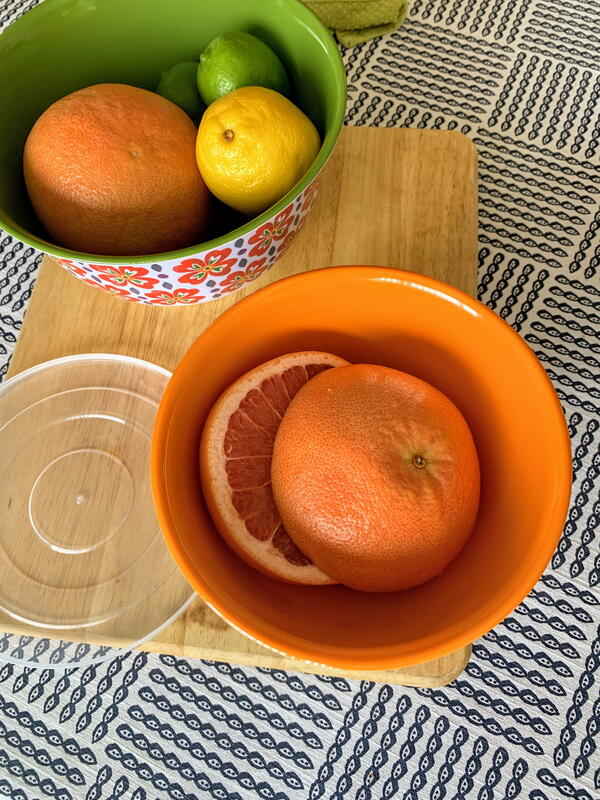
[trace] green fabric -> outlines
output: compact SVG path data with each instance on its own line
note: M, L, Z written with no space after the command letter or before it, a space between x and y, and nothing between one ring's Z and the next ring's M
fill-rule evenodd
M388 33L398 28L405 20L408 9L408 0L304 0L305 4L311 8L329 28L334 30L339 41L346 46L352 46L371 38Z

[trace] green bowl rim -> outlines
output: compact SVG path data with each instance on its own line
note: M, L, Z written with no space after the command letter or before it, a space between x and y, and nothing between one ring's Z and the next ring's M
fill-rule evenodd
M143 264L175 260L196 255L226 244L255 230L281 211L313 182L327 161L332 152L344 122L347 93L345 69L339 50L331 34L316 14L299 0L287 0L296 7L296 13L300 18L305 17L309 27L318 33L330 59L337 76L338 94L333 123L324 137L317 157L303 177L290 190L282 199L261 214L235 229L211 240L189 247L172 251L136 256L106 256L69 250L53 244L32 234L17 224L9 222L0 211L0 227L9 234L23 243L52 256L90 263L99 263L108 265ZM17 25L31 14L36 14L45 4L34 7L12 25Z

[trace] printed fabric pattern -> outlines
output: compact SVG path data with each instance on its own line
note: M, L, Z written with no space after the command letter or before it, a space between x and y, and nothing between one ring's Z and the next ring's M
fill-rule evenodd
M473 139L479 153L479 298L517 330L539 357L559 394L572 436L574 484L570 511L561 541L544 576L512 615L476 643L466 671L448 687L422 690L135 653L99 665L63 672L0 665L0 796L24 800L192 800L203 796L221 800L339 800L345 798L364 800L598 800L600 796L600 549L600 171L600 1L591 0L412 0L408 18L399 31L342 51L350 84L346 124L461 130ZM6 373L42 256L0 233L0 377ZM30 0L2 0L0 26L5 27L35 4ZM191 291L202 276L193 264L184 275Z

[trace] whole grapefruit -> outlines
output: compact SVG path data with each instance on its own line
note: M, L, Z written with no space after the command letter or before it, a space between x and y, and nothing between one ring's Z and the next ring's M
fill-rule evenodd
M25 182L34 210L51 237L60 245L78 251L100 255L144 255L190 246L198 242L208 217L211 196L199 173L195 158L196 127L183 110L157 94L130 85L105 83L87 87L69 94L52 104L36 121L26 141L23 161Z
M479 504L480 476L476 448L468 426L460 411L443 393L416 377L383 366L350 365L324 371L305 384L290 402L275 436L271 469L273 496L283 524L297 546L329 577L352 588L367 591L393 591L412 588L440 574L464 546L474 526Z

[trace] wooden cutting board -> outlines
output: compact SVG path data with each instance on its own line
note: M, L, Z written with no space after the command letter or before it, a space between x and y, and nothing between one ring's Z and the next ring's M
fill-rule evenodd
M246 294L270 282L311 268L349 264L385 265L415 271L447 282L475 296L476 290L477 220L477 156L472 142L457 132L357 127L345 128L322 176L319 194L314 210L291 248L267 274L237 294L206 304L175 309L137 305L110 296L84 284L47 257L43 260L8 375L13 375L40 362L65 355L90 352L119 353L142 358L172 370L195 338L222 312ZM198 599L181 618L143 647L148 651L282 669L361 678L412 686L438 686L450 682L464 669L470 654L470 647L418 666L391 671L360 673L325 668L282 656L263 648L228 626Z

